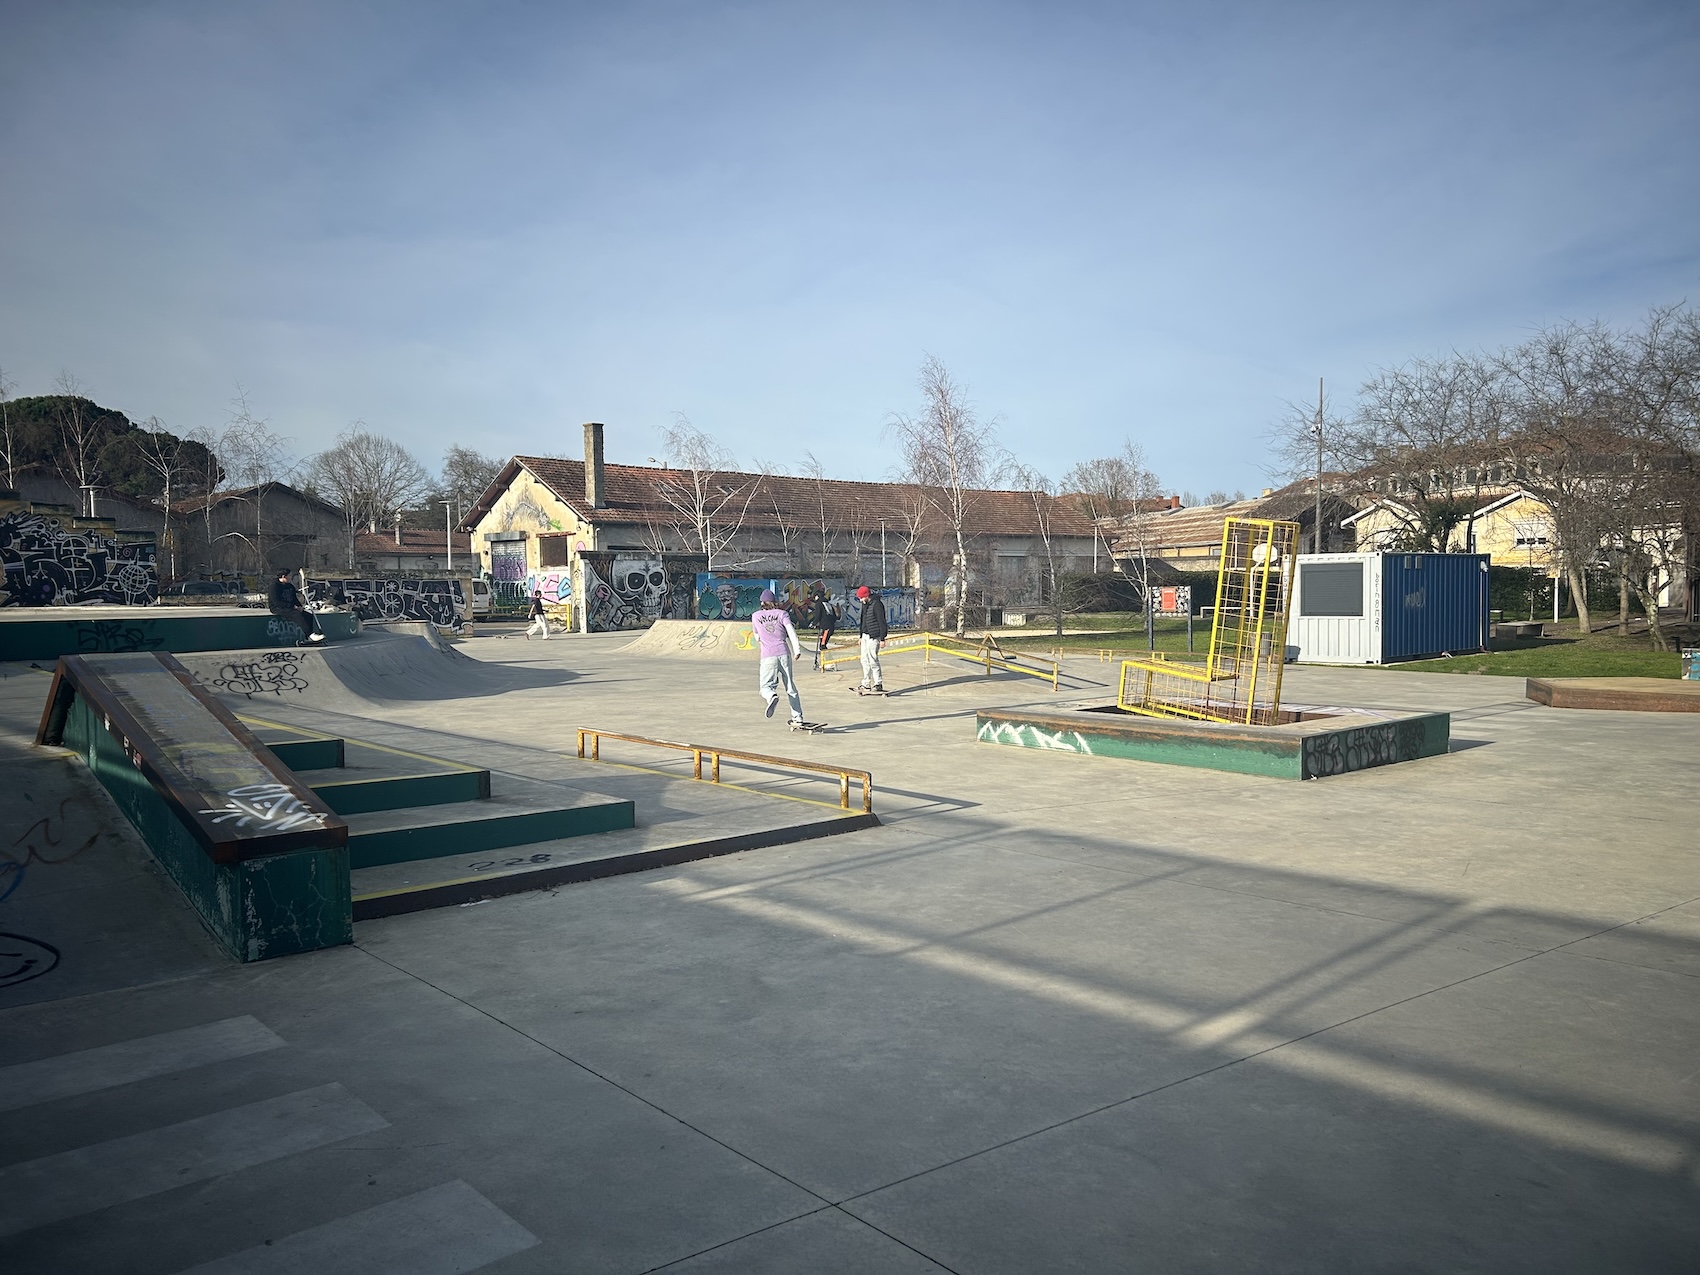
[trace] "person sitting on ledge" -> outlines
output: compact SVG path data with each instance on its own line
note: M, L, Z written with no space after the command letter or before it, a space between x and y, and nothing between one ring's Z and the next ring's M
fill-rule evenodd
M324 642L325 637L311 613L305 611L299 591L290 579L290 572L286 569L280 569L269 591L269 610L274 615L294 623L305 637L296 644Z

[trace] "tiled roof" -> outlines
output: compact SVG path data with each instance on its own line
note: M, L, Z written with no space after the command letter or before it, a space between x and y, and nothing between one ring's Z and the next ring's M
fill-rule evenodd
M1137 550L1136 528L1144 529L1146 548L1203 548L1221 544L1223 523L1230 517L1310 522L1316 499L1314 483L1308 480L1291 484L1260 498L1126 516L1108 525L1108 535L1116 552ZM1324 490L1324 502L1336 506L1347 503L1339 494ZM1335 514L1325 513L1325 525L1333 520Z
M727 513L744 508L743 526L750 529L811 528L825 523L833 530L878 533L882 520L890 531L905 524L905 509L913 505L913 489L897 483L862 482L728 471L714 474L713 485L729 495ZM579 460L519 455L512 459L461 524L470 528L491 508L523 464L582 520L594 524L667 525L680 517L666 493L687 491L691 471L610 463L604 466L604 505L593 509L584 498L584 463ZM1025 536L1039 534L1034 498L1029 492L986 490L974 492L969 511L969 532L978 535ZM1040 496L1050 509L1052 535L1091 537L1093 525L1068 503Z
M445 533L441 530L405 529L401 530L401 544L397 543L394 529L360 534L356 537L355 544L357 555L365 556L434 554L442 557L445 552ZM459 534L454 545L456 552L471 552L470 542L464 534Z

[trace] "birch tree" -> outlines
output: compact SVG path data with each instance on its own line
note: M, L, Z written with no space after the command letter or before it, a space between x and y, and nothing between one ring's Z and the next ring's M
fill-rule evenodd
M715 570L716 560L743 527L752 495L749 476L735 473L733 457L715 438L698 429L681 413L662 430L665 452L671 465L656 485L660 495L676 517L675 526L682 538L705 556L709 573Z
M938 359L929 354L922 363L918 380L923 410L916 416L893 414L886 428L899 442L903 479L921 489L952 539L954 554L955 633L964 635L971 574L967 538L977 491L983 489L1001 459L994 422L981 421L962 388Z

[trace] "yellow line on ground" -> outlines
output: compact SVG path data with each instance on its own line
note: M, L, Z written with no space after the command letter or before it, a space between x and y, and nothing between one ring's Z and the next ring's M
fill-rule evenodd
M394 755L455 768L462 772L475 772L485 768L435 756L417 753L350 736L315 734L290 725L238 714L238 719L249 724L290 731L306 738L329 739L340 738L364 747Z

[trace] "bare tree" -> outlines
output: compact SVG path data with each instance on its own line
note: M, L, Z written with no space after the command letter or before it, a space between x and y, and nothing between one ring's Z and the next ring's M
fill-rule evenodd
M245 390L238 384L227 426L218 438L217 449L224 472L250 490L242 497L254 506L254 530L252 538L241 532L230 532L225 535L246 541L255 564L255 571L263 576L267 563L264 535L264 498L269 487L283 480L294 469L287 450L290 440L272 431L268 421L254 416Z
M1160 480L1147 464L1142 446L1127 438L1120 453L1114 459L1121 484L1117 500L1124 511L1115 523L1118 542L1129 565L1127 573L1136 583L1149 636L1152 621L1149 595L1156 544L1159 537L1158 524L1161 495Z
M307 465L307 478L311 491L341 508L348 528L349 568L355 566L355 541L361 527L374 532L379 524L389 525L402 511L423 499L431 490L430 474L399 443L367 430L362 422L356 421L339 434L333 446L314 456Z
M168 575L174 578L177 574L176 549L173 514L173 492L180 488L186 459L190 451L189 440L181 439L170 433L156 417L150 417L146 423L130 434L130 443L144 467L160 480L161 489L159 501L164 511L163 535Z
M754 499L771 510L778 535L787 574L797 567L798 546L802 538L803 528L794 509L780 498L779 492L772 479L783 472L775 463L757 460L758 475L754 485L756 489Z
M79 489L84 505L79 507L79 513L92 515L93 490L100 480L99 454L108 437L104 421L96 415L80 381L68 371L62 371L55 383L60 395L55 412L60 441L57 457L60 474L67 484Z
M1031 502L1045 557L1045 571L1048 582L1055 636L1061 637L1063 628L1063 602L1053 530L1053 519L1056 503L1055 487L1050 478L1033 467L1015 466L1012 472L1013 483L1025 490Z
M1094 569L1095 573L1100 520L1120 518L1137 510L1141 501L1156 493L1145 491L1145 485L1155 485L1155 479L1146 468L1142 450L1129 439L1120 453L1077 463L1065 473L1061 484L1066 496L1094 526Z
M818 539L818 555L817 568L822 575L826 574L835 536L835 521L832 508L829 504L827 481L822 464L812 452L805 452L805 458L801 473L813 483L814 497L810 505L813 524L811 531Z
M681 412L670 426L662 428L665 452L671 463L656 486L660 494L676 517L675 530L707 558L707 570L714 571L716 555L722 553L742 528L752 497L749 477L734 472L735 461L723 446L711 436L695 428Z
M445 450L438 492L441 498L451 500L460 508L468 508L477 502L504 467L504 462L496 457L488 456L468 447L454 445Z
M9 407L9 399L17 387L16 381L8 378L0 367L0 470L4 475L4 487L11 489L15 484L15 474L18 464L18 441L15 436L12 417Z
M986 486L988 475L998 468L1001 460L994 422L981 422L962 388L938 359L928 354L920 368L919 383L924 407L919 416L892 415L887 427L901 445L903 478L921 488L949 531L954 543L955 629L958 636L964 635L971 573L966 531L972 516L976 492Z

